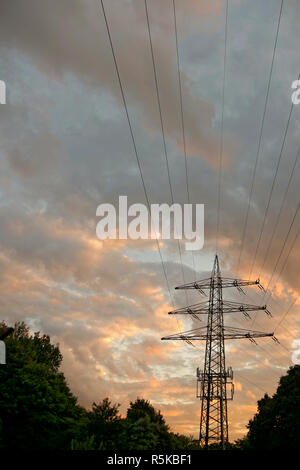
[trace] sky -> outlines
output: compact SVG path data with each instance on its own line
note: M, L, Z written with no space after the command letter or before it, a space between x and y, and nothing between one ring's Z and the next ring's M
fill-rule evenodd
M173 430L196 436L199 430L200 402L195 397L196 367L203 367L204 343L161 342L161 337L196 325L190 320L169 316L167 311L203 300L199 294L173 290L176 285L210 276L215 250L221 132L225 13L225 2L220 0L176 0L177 25L190 201L205 205L205 239L203 249L193 255L182 247L183 273L176 240L161 241L160 246L171 294L170 298L156 244L153 240L99 240L96 235L96 207L102 203L118 204L119 195L127 195L129 204L146 202L130 135L100 2L95 0L55 0L44 2L37 0L2 0L0 7L0 79L6 82L8 103L0 106L0 318L10 323L25 321L32 330L48 334L59 344L64 358L62 367L70 386L82 405L87 407L107 396L120 403L122 414L137 396L149 399L163 414ZM235 395L229 406L230 440L237 439L246 433L246 426L264 392L274 394L280 377L292 363L293 342L300 337L299 313L300 247L296 237L300 222L298 216L288 233L299 199L299 166L296 160L299 147L300 107L293 107L286 136L285 132L291 107L291 84L299 76L300 3L293 0L284 1L258 161L241 259L238 263L257 152L281 0L229 0L224 99L219 255L222 273L226 276L248 278L279 158L279 165L252 275L270 287L271 295L264 296L257 288L247 288L247 297L230 288L224 294L226 299L263 305L267 299L273 318L259 311L254 322L237 314L226 315L225 324L275 333L281 344L277 345L269 338L260 339L257 346L246 340L229 341L226 346L226 362L234 371ZM105 6L148 196L151 203L171 202L144 3L136 0L105 0ZM172 1L147 0L174 202L188 203L180 107L178 73ZM275 233L276 220L283 201L284 205ZM293 176L286 191L295 161Z

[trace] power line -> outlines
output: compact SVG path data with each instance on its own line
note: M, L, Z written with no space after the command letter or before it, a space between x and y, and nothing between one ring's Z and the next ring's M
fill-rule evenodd
M245 380L251 384L252 385L256 387L261 390L264 394L266 393L264 389L255 383L251 381L247 378L242 375L238 372L235 372L235 375L237 375L244 380Z
M274 267L266 289L265 291L264 300L266 296L269 289L270 284L272 281L279 262L284 250L290 233L294 224L298 211L299 211L300 203L298 203L296 210L294 214L290 225L283 244L276 262ZM296 241L300 229L299 229L296 236L293 241L285 261L277 278L276 283L279 278L283 270L284 269L293 247ZM254 324L256 319L256 315L255 315L252 322L252 328ZM271 294L269 291L269 296L267 300L269 300Z
M269 290L269 287L272 281L279 262L284 250L291 231L297 216L299 210L300 204L299 202L296 209L296 210L294 214L287 233L283 244L278 257L277 259L267 286L266 291L264 296L264 300ZM276 281L276 283L283 270L285 266L293 247L297 238L299 231L298 231L296 236L291 246L288 254L282 268ZM256 319L256 314L253 319L252 326L252 328L254 324ZM270 298L271 294L269 291L269 296L268 299Z
M183 140L184 159L185 163L185 172L186 182L187 194L188 204L190 204L190 193L189 186L188 169L187 158L186 141L185 132L184 117L183 106L182 85L180 67L179 53L178 40L177 23L176 6L176 1L172 0L173 7L175 38L177 64L178 80L179 90L180 110L181 124ZM195 281L196 277L195 260L194 254L192 251L192 256L194 273Z
M293 332L288 328L284 325L283 326L281 322L281 328L283 328L288 334L289 332L289 335L293 336L294 334L294 332ZM277 328L278 327L274 328L277 329Z
M174 201L173 190L172 188L168 158L164 126L162 115L162 111L160 97L156 67L153 48L149 17L148 11L147 0L144 0L145 9L147 25L148 33L152 62L154 78L159 113L163 144L164 151L166 163L168 177L168 181L170 189L172 204Z
M185 128L184 121L183 104L182 89L182 85L180 67L179 53L178 40L177 24L176 5L176 1L172 0L173 6L174 24L175 36L175 40L177 60L177 64L178 80L179 88L180 108L181 124L183 139L183 144L185 164L185 169L186 183L187 191L188 203L190 203L190 199L189 182L188 173L187 156L186 145Z
M277 276L275 283L275 286L278 280L281 276L286 267L287 264L290 257L291 253L293 250L300 233L300 227L299 227L291 244L288 252L284 262ZM275 329L277 329L279 325L280 324L281 324L283 320L289 312L290 308L294 305L294 301L290 307L289 307L287 313L282 316L282 320L280 321L279 322ZM283 326L283 328L287 330L290 334L292 334L287 328ZM267 300L270 298L271 294L271 292L269 292L269 296Z
M291 310L294 306L298 300L299 298L299 294L293 301L290 305L287 310L282 316L279 320L276 326L275 325L274 333L282 323L283 321L290 312Z
M300 232L300 227L297 231L286 258L278 275L274 284L276 285L277 282L280 277L286 266L291 253L299 236ZM277 329L279 325L280 324L281 324L283 320L289 312L289 309L293 306L294 302L289 308L287 312L282 316L282 320L280 320L275 329ZM269 294L269 298L271 295L271 291ZM287 330L287 329L285 326L284 328Z
M224 48L223 70L222 91L222 102L221 125L220 145L219 166L218 191L217 214L217 222L216 245L216 252L218 252L219 237L220 225L220 220L221 198L221 186L223 166L223 149L224 131L223 133L224 125L224 113L225 91L226 65L227 53L227 44L228 22L228 0L226 0L225 23Z
M271 351L267 350L264 348L259 344L255 345L260 349L264 351L264 353L269 355L270 357L276 359L274 360L278 361L278 359ZM289 354L284 354L290 358L290 352L289 349L280 342L278 342L280 341L276 342L276 345L281 347L286 350ZM285 326L284 328L291 334L292 334ZM275 334L275 329L273 332L274 336ZM253 323L251 326L252 329L253 325Z
M300 152L300 147L299 147L293 166L289 179L284 195L279 212L277 216L275 224L273 230L271 230L271 237L267 247L261 268L258 277L260 277L262 271L263 271L269 252L276 232L279 224L284 205L286 201L288 193L293 177L297 164L299 160Z
M174 198L171 180L170 173L167 148L165 134L160 97L157 72L155 60L153 47L151 31L149 18L147 0L144 0L145 11L146 15L147 27L149 40L151 56L153 69L155 86L158 106L163 144L164 152L167 170L168 177L168 181L170 190L172 204L174 204ZM180 242L181 241L177 240L178 247L183 281L185 284L185 278L182 259L182 254L181 249ZM186 299L188 302L187 294L186 292Z
M274 284L276 284L281 275L284 270L289 259L291 253L297 240L299 236L300 231L300 227L297 231L293 241L290 247L289 251L283 264L278 275ZM269 291L269 296L270 298L271 294Z
M274 358L277 360L276 356L269 351L263 348L261 345L257 344L256 346L263 350L265 353ZM289 350L280 342L276 344L280 346L284 349L289 352ZM253 328L253 325L254 321L253 321L250 328ZM251 297L248 292L247 295L247 296L251 298ZM288 330L285 326L284 328L288 331ZM257 313L258 312L255 312L255 317ZM275 329L273 333L275 334ZM289 333L291 334L290 331Z
M109 41L114 63L121 94L124 107L129 128L134 151L135 156L140 176L145 197L146 201L149 210L150 212L150 204L143 175L136 143L130 118L129 113L122 82L117 61L115 51L113 44L109 25L104 5L103 0L100 0L104 19L107 31ZM172 297L169 282L167 277L166 270L158 240L156 233L156 242L157 248L162 266L163 274L165 278L168 291L171 303L174 307L174 301Z
M273 270L266 289L266 293L268 292L270 284L272 281L279 262L284 250L291 231L295 221L300 207L300 203L298 203L297 207L294 214L290 225L283 244Z
M249 217L250 207L252 199L255 179L256 179L257 167L259 159L262 138L265 119L270 89L271 81L273 70L278 39L283 6L283 0L281 0L281 3L279 15L275 39L273 51L269 76L265 101L260 131L259 136L258 145L253 173L252 178L248 203L245 220L242 233L242 241L238 261L238 271L239 269L242 255L244 247Z
M273 179L270 191L269 196L268 202L265 211L263 221L258 239L256 246L250 271L249 278L251 278L258 251L261 241L270 206L270 205L274 190L282 157L285 144L292 113L294 105L294 103L292 102L288 118L280 151Z
M269 351L259 345L257 345L265 354L269 354L269 356L274 357L272 358L277 359L276 356ZM279 342L275 344L277 345L275 346L279 346L286 350L289 353L290 352L282 343L277 340ZM273 333L274 335L274 332ZM287 354L286 355L287 357Z
M293 241L290 247L289 251L283 264L278 275L274 284L276 285L277 282L285 268L289 259L291 253L299 236L300 232L300 227L297 231ZM280 324L288 333L292 335L291 331L289 329L282 325L282 323L292 307L299 297L299 295L292 303L285 314L283 314L281 318L277 324L274 330L274 334L278 328ZM271 292L269 292L269 296L267 300L269 300L270 296L271 296ZM256 317L255 315L255 317L252 324L252 327L255 321ZM284 349L288 349L286 348L282 345Z

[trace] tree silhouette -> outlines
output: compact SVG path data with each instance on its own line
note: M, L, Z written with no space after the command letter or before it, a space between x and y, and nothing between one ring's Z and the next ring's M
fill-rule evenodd
M77 400L71 392L66 382L64 375L58 371L62 360L62 356L57 345L52 345L49 337L38 333L30 335L28 327L23 323L16 323L13 335L5 339L7 351L7 364L0 368L0 409L2 436L0 441L2 446L6 448L33 449L58 449L68 448L72 437L80 436L80 422L84 421L85 411L77 405Z
M262 399L258 401L258 411L248 425L249 432L245 441L245 446L250 448L262 450L291 449L297 450L300 445L300 365L295 365L288 370L287 375L281 377L276 393L271 397L266 394Z

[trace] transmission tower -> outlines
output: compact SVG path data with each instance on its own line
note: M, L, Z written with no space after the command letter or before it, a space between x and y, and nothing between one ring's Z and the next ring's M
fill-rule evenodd
M219 443L223 448L228 440L228 424L227 401L233 399L234 389L232 368L230 366L226 371L225 358L225 340L245 338L256 344L255 338L270 336L274 341L278 342L273 333L267 333L228 326L224 326L223 314L239 312L250 319L249 312L263 310L268 316L272 316L265 306L258 306L223 300L223 288L236 287L240 292L245 293L243 287L255 285L260 289L264 290L259 280L253 281L221 277L218 257L216 254L211 277L176 287L175 289L196 289L201 295L206 295L205 291L209 291L209 300L172 311L168 314L179 315L187 315L191 316L199 321L201 315L207 315L207 326L163 337L162 340L181 340L191 344L195 340L206 340L206 345L203 372L197 367L197 398L201 399L200 433L199 438L200 444L206 447L212 443Z

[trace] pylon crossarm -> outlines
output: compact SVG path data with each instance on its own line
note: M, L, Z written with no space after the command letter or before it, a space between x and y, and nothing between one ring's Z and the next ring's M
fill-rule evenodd
M250 341L254 339L254 338L267 337L273 337L273 333L265 333L261 332L263 333L257 333L253 334L249 333L241 334L243 333L226 333L224 334L224 338L225 340L234 339L243 339L245 338L250 340Z
M245 329L234 327L233 327L228 326L224 327L224 339L236 339L247 338L251 340L251 339L263 337L274 337L274 332L270 333L253 330Z
M207 313L208 308L209 306L209 302L207 301L206 301L194 304L168 312L168 314L203 314Z
M271 313L267 309L266 305L260 306L252 305L229 301L223 301L223 313L233 313L240 312L247 316L247 312L252 311L257 311L261 310L266 312L267 314L271 316ZM177 315L191 315L195 317L197 315L204 315L209 313L209 302L203 302L195 304L189 306L177 309L173 311L168 312L168 314Z
M253 280L245 280L241 279L233 278L222 277L222 287L236 287L238 286L243 287L255 285L260 285L260 281L259 279Z
M205 289L209 289L211 285L211 278L206 278L201 280L188 283L175 287L176 290L185 289L199 289L197 290Z
M182 332L181 332L174 334L169 335L161 338L161 340L178 340L189 341L202 339L206 339L206 332L207 328L206 327L202 327Z
M272 316L270 311L268 310L266 305L259 306L250 304L247 304L230 301L223 301L223 313L230 313L241 312L247 316L247 312L254 311L264 311L267 315L271 317Z
M259 306L251 304L247 304L238 302L230 301L225 301L224 299L223 304L223 310L224 312L226 308L233 310L253 310L251 311L260 310L265 310L267 305Z
M245 329L233 327L224 327L223 333L213 333L210 335L213 340L219 338L223 334L225 339L240 339L244 338L251 339L263 337L273 337L275 333L260 332L260 331ZM202 327L166 336L160 339L165 340L181 340L186 341L203 340L207 339L207 327Z
M261 284L259 279L255 280L246 280L220 277L216 276L211 277L189 283L186 283L174 288L178 290L185 289L196 289L202 293L206 290L209 290L214 283L214 287L218 286L224 288L231 287L235 287L239 290L242 290L242 287L246 287L250 286L255 285L260 289L264 291L264 289Z

